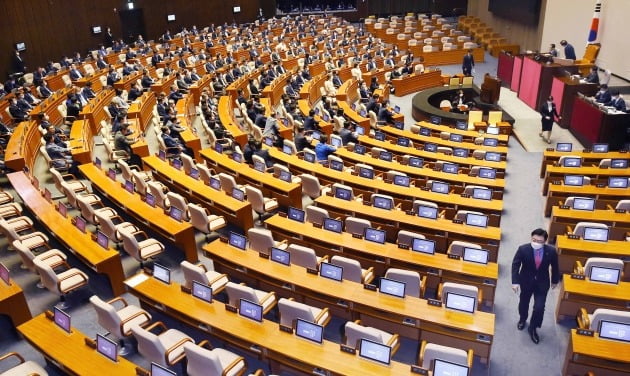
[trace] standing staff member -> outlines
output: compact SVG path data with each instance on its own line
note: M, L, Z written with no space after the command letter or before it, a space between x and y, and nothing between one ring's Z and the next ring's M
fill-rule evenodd
M472 54L472 50L468 50L466 54L464 55L462 65L462 69L464 76L471 76L475 65L474 58Z
M542 116L541 121L542 129L538 136L542 137L548 144L552 143L550 139L552 128L554 121L554 116L559 122L562 118L557 112L555 103L553 101L553 97L549 96L547 101L540 107L540 112ZM547 137L545 138L543 134L545 132L547 132Z
M532 295L534 296L534 305L528 329L531 338L534 343L538 344L540 340L536 330L542 326L546 296L550 286L549 268L551 265L551 289L555 288L560 278L557 250L553 246L545 244L548 238L548 233L544 229L538 228L531 232L531 243L521 245L515 254L512 264L512 288L515 293L520 292L520 299L518 308L520 317L517 326L518 331L524 329L528 315L529 306Z

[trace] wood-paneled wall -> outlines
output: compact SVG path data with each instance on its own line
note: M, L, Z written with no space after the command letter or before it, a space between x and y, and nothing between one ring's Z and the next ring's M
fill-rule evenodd
M96 49L103 40L103 34L95 35L91 34L91 26L100 25L104 31L107 26L111 27L115 37L121 38L121 28L119 14L113 9L120 10L125 4L126 0L1 0L0 7L2 18L0 25L0 49L3 53L0 57L0 79L4 81L11 68L14 43L25 42L27 50L21 54L30 71L50 60L59 61L62 56L80 52L84 57L88 50ZM146 31L145 40L157 38L168 28L173 33L179 31L181 27L195 24L199 27L207 26L211 23L219 24L234 21L238 23L253 22L261 3L268 5L269 0L171 0L167 1L147 0L134 0L135 8L143 8ZM176 14L176 21L169 23L166 19L168 14ZM241 13L234 15L231 10L237 5L241 7Z

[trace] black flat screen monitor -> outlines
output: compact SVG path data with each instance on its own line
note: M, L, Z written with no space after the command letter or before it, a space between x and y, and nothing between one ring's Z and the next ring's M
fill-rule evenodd
M145 201L149 206L153 207L157 206L156 205L155 197L152 194L148 193L145 196Z
M305 213L303 210L292 207L288 207L287 217L290 219L294 220L298 222L304 223L305 217Z
M376 131L375 134L374 138L379 141L385 141L386 136L383 132L379 131Z
M484 249L480 249L467 247L464 247L463 256L463 261L473 262L483 264L488 264L489 255L488 251Z
M586 227L584 229L584 237L583 235L584 240L598 241L603 242L608 242L609 230L608 228Z
M492 147L496 147L498 144L498 140L495 138L484 138L483 141L483 145L485 146Z
M473 188L473 193L472 197L476 199L490 200L492 199L492 195L493 193L491 189L481 188Z
M609 177L608 182L608 187L611 188L628 188L628 178L624 177Z
M375 196L373 200L373 205L374 207L383 209L390 210L393 208L393 201L390 197Z
M337 171L343 171L344 166L343 162L335 160L330 160L330 168Z
M410 179L408 176L404 175L394 175L393 178L393 184L400 186L409 187L410 185Z
M56 325L68 333L72 332L71 331L71 316L64 311L58 308L59 307L54 307L53 310L53 320Z
M283 149L282 149L284 153L288 155L292 155L293 153L293 148L290 146L285 144L284 146L283 144ZM334 143L333 144L334 146Z
M556 151L563 152L571 152L572 150L572 143L557 143L556 147Z
M434 362L432 374L434 376L469 376L469 367L439 359L434 359Z
M175 220L179 222L181 222L183 218L183 211L173 206L172 205L169 209L169 216Z
M219 178L211 177L209 182L210 187L211 187L216 190L221 190L221 186Z
M379 159L386 161L390 161L390 163L393 159L393 153L388 151L381 151L379 155Z
M210 286L204 284L197 281L192 281L192 285L191 292L192 296L209 303L212 303L213 294L212 289Z
M431 143L425 143L424 146L424 151L431 152L437 152L437 144Z
M630 323L624 323L605 320L601 320L599 327L599 337L605 339L620 341L625 342L630 342Z
M272 247L271 249L270 260L281 264L286 266L290 265L290 252L280 249L281 248Z
M166 368L160 365L155 363L151 363L150 372L150 376L177 376L177 373Z
M191 177L196 180L199 180L200 176L199 170L195 168L191 168L189 173L190 177Z
M245 196L245 192L239 188L233 187L232 192L232 197L235 199L239 201L244 201Z
M476 304L476 298L471 296L464 295L451 292L447 292L446 297L446 303L445 305L447 309L451 309L465 312L470 313L474 313L475 308Z
M68 209L65 203L61 202L59 202L58 205L58 210L61 215L65 218L67 215L67 209Z
M292 176L290 172L284 170L280 170L279 175L279 179L286 182L291 183L292 181Z
M593 198L577 197L573 199L572 208L572 209L589 211L593 211L595 206L595 201Z
M96 346L97 352L103 355L107 358L117 363L118 350L118 346L116 342L111 340L100 334L97 334L96 339Z
M324 218L323 223L323 229L338 233L342 233L343 223L341 220L339 220L331 218Z
M371 241L376 243L383 244L385 243L386 236L386 232L383 230L376 229L367 227L364 232L364 236L365 240Z
M333 146L337 148L341 147L343 144L342 145L342 140L340 138L334 137L331 136L330 141L332 146Z
M465 224L467 225L479 227L487 227L488 223L488 216L486 215L481 214L467 213L466 216Z
M365 129L363 127L359 126L357 128L356 126L355 132L359 135L365 135Z
M258 322L262 322L263 318L263 309L262 305L255 303L245 299L239 299L239 309L238 311L240 315L244 317Z
M319 344L323 343L323 334L324 330L323 326L314 323L298 318L296 321L296 325L295 332L296 336Z
M435 181L431 183L431 191L436 193L447 194L449 193L449 184L447 183Z
M157 263L154 263L153 268L153 277L167 284L170 284L171 274L171 273L170 269L164 266Z
M437 116L431 116L430 119L430 123L437 125L439 125L441 122L441 118Z
M222 154L223 152L223 145L221 143L217 142L215 142L215 150L217 153Z
M233 153L232 156L233 160L238 163L241 163L243 160L243 155L239 153Z
M389 365L391 360L391 347L363 338L360 341L359 356L363 358L377 362L382 364Z
M486 152L484 156L484 159L487 161L501 162L501 154L496 152Z
M379 291L385 294L390 295L401 298L405 298L405 290L406 284L403 282L390 279L386 278L381 278L380 281Z
M618 284L620 280L621 273L620 269L615 268L611 268L600 266L591 266L589 274L589 280L597 282L603 282L613 284Z
M611 159L610 167L612 168L623 169L628 168L628 160L626 159L620 159L616 158L618 159Z
M359 167L359 176L364 177L362 178L373 179L374 177L374 170L371 168L363 167Z
M424 218L433 219L437 219L438 215L438 208L430 206L423 205L419 205L418 208L418 216Z
M129 180L125 180L124 187L126 191L133 194L134 192L134 186L133 182Z
M602 143L592 144L592 151L595 153L607 153L609 149L609 145L607 144Z
M468 126L466 122L464 121L458 120L457 122L456 120L455 128L459 130L467 130Z
M115 169L111 168L109 168L108 171L108 177L112 180L116 180L116 173Z
M176 169L180 170L182 167L182 161L179 159L173 159L172 162L172 166Z
M103 248L107 250L109 249L109 239L101 230L97 231L96 242Z
M84 233L86 232L86 221L80 216L76 216L75 219L75 225L77 229Z
M469 150L464 148L454 148L453 151L453 155L456 157L464 158L468 158L469 154Z
M412 251L433 255L435 252L435 241L426 239L414 238L412 241Z
M431 131L430 129L425 127L421 127L419 133L423 136L431 136Z
M2 263L0 263L0 279L2 279L6 285L11 285L10 280L10 276L9 269Z
M264 140L265 145L271 147L273 146L273 139L270 137L265 137Z
M442 172L454 174L457 174L458 172L459 167L458 164L454 163L443 163L442 166Z
M564 185L571 186L582 186L584 182L584 176L576 175L565 175L564 178Z
M459 143L463 142L463 136L460 134L450 134L449 139L451 141L455 142L459 142Z
M418 157L410 157L408 160L409 166L420 168L424 167L423 166L423 159Z
M399 137L397 140L397 145L405 147L409 147L410 143L410 141L408 138L404 137Z
M320 265L320 276L337 281L342 281L343 277L343 268L340 266L334 265L330 263L322 262Z
M575 157L568 157L563 159L562 167L580 167L581 165L581 158Z
M363 145L358 144L354 146L354 152L361 155L365 154L366 150L366 147Z
M234 232L230 232L229 237L228 244L234 247L244 250L246 249L247 239L245 236L239 234Z
M478 177L488 179L495 179L496 177L496 170L492 168L490 168L480 167L478 173Z
M348 201L352 200L352 191L349 189L340 187L336 187L334 190L335 197L341 199Z
M265 172L266 166L264 162L260 161L254 161L254 169L257 171L261 172Z

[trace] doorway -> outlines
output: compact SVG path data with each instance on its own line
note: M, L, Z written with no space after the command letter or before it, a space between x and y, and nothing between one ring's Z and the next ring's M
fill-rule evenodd
M133 42L137 39L138 35L143 35L146 41L146 33L144 20L143 9L128 9L124 10L119 11L122 33L123 40L128 44Z

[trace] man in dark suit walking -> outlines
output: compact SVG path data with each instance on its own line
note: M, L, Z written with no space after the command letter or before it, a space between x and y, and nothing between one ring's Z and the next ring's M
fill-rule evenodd
M472 54L472 50L468 50L466 54L464 55L462 65L462 70L464 75L467 76L471 76L475 64L474 62L474 58Z
M534 343L538 344L540 340L536 330L542 326L546 296L549 288L555 288L560 279L558 256L556 250L553 246L545 244L548 238L548 233L544 229L538 228L531 232L531 243L520 245L513 259L512 266L512 288L515 293L520 292L520 299L518 308L520 317L517 326L518 331L524 329L528 315L529 306L532 295L534 296L534 305L528 329L531 338ZM549 273L549 267L551 267L551 281Z
M541 120L541 130L538 135L541 137L549 144L551 143L550 137L554 121L557 118L559 122L562 118L558 113L552 96L550 96L545 103L541 105L540 112L542 117ZM544 137L544 132L547 132L547 138Z

